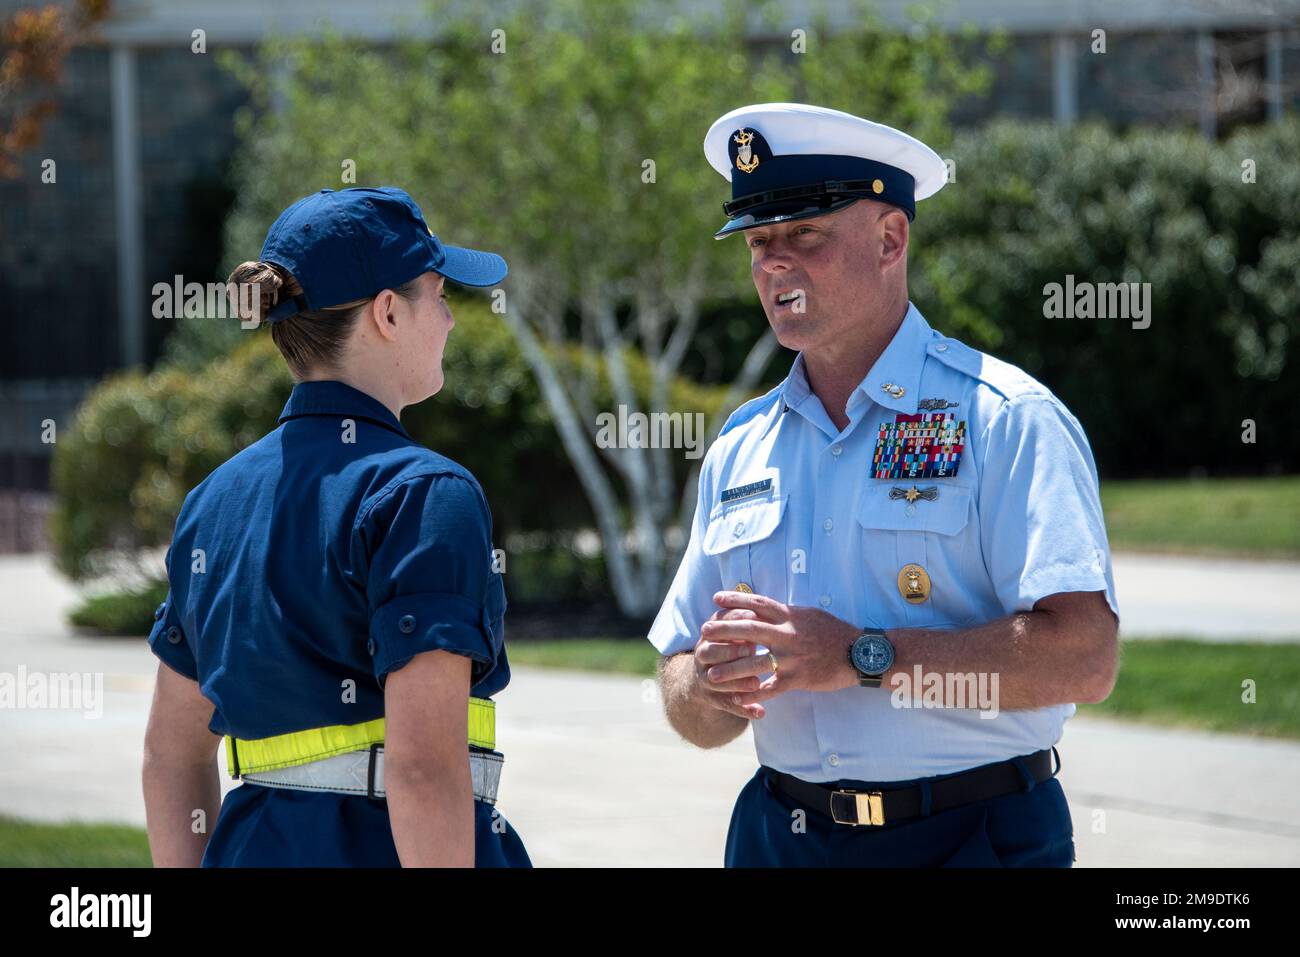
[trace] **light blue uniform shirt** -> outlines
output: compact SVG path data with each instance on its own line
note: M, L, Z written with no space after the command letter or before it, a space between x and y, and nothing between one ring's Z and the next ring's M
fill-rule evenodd
M1102 591L1118 615L1094 461L1081 425L1050 391L1019 369L935 332L911 305L896 335L847 402L848 426L839 431L807 384L801 354L783 384L733 412L702 464L696 513L684 558L650 632L650 641L665 656L692 650L701 626L716 610L712 594L745 583L758 593L792 605L816 606L859 627L961 629L1031 609L1039 599L1056 593ZM810 781L893 781L950 773L1047 748L1057 742L1074 704L984 715L972 709L895 708L889 686L825 692L791 691L765 701L766 717L751 722L760 763ZM897 415L952 415L949 434L964 422L955 476L873 478L873 459L884 427L896 428ZM898 576L906 564L921 565L932 583L928 600L914 604L904 598ZM915 486L936 494L910 502L901 493Z

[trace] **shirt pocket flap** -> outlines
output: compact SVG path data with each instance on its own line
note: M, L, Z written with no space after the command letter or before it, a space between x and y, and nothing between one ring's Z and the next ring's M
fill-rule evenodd
M971 487L938 483L932 486L916 485L917 493L934 491L934 499L928 499L918 494L913 502L907 502L907 492L914 486L871 485L866 488L860 500L857 517L860 525L865 529L929 532L945 535L957 535L970 521L973 491Z
M780 525L786 502L786 495L775 498L750 502L741 502L721 509L711 518L706 530L703 543L704 555L715 556L742 545L750 545L767 538L773 534Z

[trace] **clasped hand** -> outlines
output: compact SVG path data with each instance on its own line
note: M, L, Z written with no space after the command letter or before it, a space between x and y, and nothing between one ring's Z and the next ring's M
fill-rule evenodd
M848 652L861 629L818 608L784 604L764 595L722 590L713 596L720 610L702 625L694 654L699 690L712 706L747 719L760 719L766 714L762 703L789 690L832 691L857 685L857 675L849 661ZM767 648L772 654L756 654L759 646Z

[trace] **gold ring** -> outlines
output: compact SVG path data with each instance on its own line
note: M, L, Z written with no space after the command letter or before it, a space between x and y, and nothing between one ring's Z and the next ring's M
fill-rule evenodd
M773 652L769 651L767 654L771 664L771 670L773 674L776 674L778 670L778 662L776 657Z

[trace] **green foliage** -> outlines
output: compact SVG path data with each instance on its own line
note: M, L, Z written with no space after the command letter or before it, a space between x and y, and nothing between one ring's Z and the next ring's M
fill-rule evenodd
M112 635L139 636L149 633L154 621L153 612L167 597L168 583L159 579L133 588L126 588L89 597L70 613L69 619L74 625L91 629L98 633Z
M1061 396L1087 428L1101 470L1108 475L1168 475L1199 468L1220 474L1298 469L1300 452L1285 424L1300 401L1300 377L1282 375L1300 330L1300 213L1294 199L1300 189L1300 121L1245 131L1220 144L1191 133L1143 130L1120 135L1092 125L1064 131L1056 126L1000 124L958 136L952 148L957 180L920 207L911 254L912 297L937 327L1022 366ZM1078 282L1150 282L1151 327L1135 330L1127 320L1044 318L1044 286L1065 281L1068 273ZM1249 417L1259 425L1256 445L1241 443L1242 421ZM1258 181L1244 184L1242 162L1255 161Z
M241 332L234 322L235 336L209 331L218 321L193 318L181 326L175 337L180 343L153 374L126 373L104 381L89 396L55 450L51 478L57 497L50 528L60 569L77 580L104 570L112 550L167 545L184 496L223 461L273 429L293 382L267 331ZM530 371L501 319L478 297L452 303L456 318L444 362L446 385L437 397L403 411L403 424L417 441L466 465L483 484L493 511L497 542L516 531L577 527L591 520ZM707 419L719 410L725 389L676 379L669 390L669 411L702 412ZM593 399L599 408L612 408L615 402L601 362L577 346L564 346L556 355L561 369L588 368L598 386ZM590 567L561 561L548 585L562 585L564 594L590 592ZM648 399L650 375L646 359L629 350L626 359L641 400ZM230 354L202 361L205 349L235 342ZM107 625L111 609L95 606L88 624ZM677 463L684 476L688 464L684 458Z
M712 119L746 102L808 98L910 126L942 142L948 136L944 118L952 98L981 88L985 71L962 66L947 35L920 26L911 34L883 29L862 3L856 25L836 33L814 27L806 54L792 54L788 35L754 39L772 6L727 0L715 14L694 6L688 17L667 0L534 0L487 11L466 3L439 4L438 37L415 36L399 48L378 49L339 37L273 44L253 62L230 56L227 61L249 87L255 108L242 116L238 203L226 230L230 264L253 256L269 223L286 205L314 187L340 188L343 160L355 161L358 184L401 184L423 204L436 231L455 242L505 249L513 271L504 288L521 275L544 276L551 301L575 300L592 287L671 300L691 274L702 282L713 299L753 294L735 246L711 241L729 187L706 165L700 148ZM504 30L505 52L491 52L492 30ZM754 311L752 338L762 331L761 315ZM654 182L646 182L647 160L654 163Z

